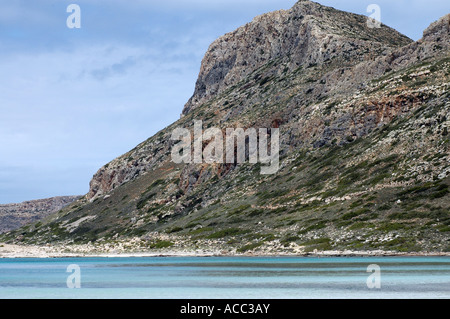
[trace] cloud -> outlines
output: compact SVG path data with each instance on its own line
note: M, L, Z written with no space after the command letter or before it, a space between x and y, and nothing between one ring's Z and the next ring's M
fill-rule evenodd
M110 66L104 67L100 69L95 69L90 72L91 75L95 78L101 81L107 78L112 77L118 75L126 75L127 71L128 70L132 67L136 65L137 61L135 57L130 56L118 63L115 63Z

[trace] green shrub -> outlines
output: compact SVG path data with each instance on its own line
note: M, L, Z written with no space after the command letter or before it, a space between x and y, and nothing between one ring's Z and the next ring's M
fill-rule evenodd
M184 229L181 227L174 227L172 228L167 230L166 232L170 234L170 233L174 233L182 231Z
M190 231L189 234L192 235L196 235L206 232L211 231L214 229L211 227L202 227L204 228L200 228Z
M361 208L361 209L351 212L347 213L342 216L342 219L347 220L349 220L360 215L371 212L372 211L368 208Z
M367 228L369 225L366 223L362 222L358 222L354 224L347 228L350 230L357 230Z
M327 223L325 221L321 221L319 222L309 226L305 229L299 232L299 234L304 234L310 231L315 230L319 230L327 227Z
M216 232L208 236L207 238L212 239L218 239L223 238L228 236L232 236L240 234L247 232L238 228L227 228L229 229L224 229Z
M150 248L155 249L161 249L170 247L174 245L174 243L169 241L161 240L159 240L154 243L150 245Z
M284 238L279 242L285 246L287 246L292 242L294 242L300 239L296 236L289 236Z
M263 244L261 243L253 243L251 244L250 244L243 246L238 249L237 250L238 253L242 253L247 251L252 250L256 248L261 246Z
M142 197L137 203L136 205L137 209L142 209L147 203L147 202L155 196L156 196L156 193L152 193L152 194Z
M376 229L384 232L388 232L398 230L402 230L410 228L407 225L399 223L385 223L383 224Z
M307 241L302 243L303 246L306 246L305 251L310 252L316 249L320 251L330 250L332 247L330 238L318 238L320 239L315 239Z

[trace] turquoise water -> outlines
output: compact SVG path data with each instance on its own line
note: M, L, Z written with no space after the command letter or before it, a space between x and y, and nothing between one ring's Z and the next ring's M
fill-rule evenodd
M276 258L214 257L198 258L194 257L152 258L72 258L50 259L0 259L0 298L110 298L189 299L241 298L246 299L270 299L286 298L290 299L325 298L450 298L450 257L396 257ZM66 272L68 266L76 263L80 268L81 289L68 289L66 280L71 273ZM369 289L366 282L371 273L367 273L367 267L372 264L378 264L381 270L380 277L381 289Z

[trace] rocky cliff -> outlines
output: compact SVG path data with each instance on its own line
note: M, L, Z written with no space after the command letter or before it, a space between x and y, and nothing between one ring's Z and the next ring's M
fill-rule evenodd
M415 42L384 25L377 29L368 28L365 17L340 11L308 1L299 1L291 10L274 12L256 18L248 24L216 40L205 55L193 96L185 106L181 119L103 167L93 177L88 194L41 224L4 235L2 240L29 243L46 243L50 242L107 244L114 248L132 238L144 249L217 247L228 252L264 251L270 253L341 249L413 251L449 251L450 209L449 103L450 69L449 27L450 15L446 15L425 30L423 38ZM192 129L194 120L203 120L203 127L234 128L280 128L280 169L277 174L266 176L260 174L259 164L175 164L171 159L173 129L180 127Z
M235 31L221 37L211 44L202 62L200 73L193 96L186 105L182 113L185 114L242 80L257 69L271 61L276 60L283 61L287 72L301 67L330 65L334 63L346 66L369 59L372 56L378 56L393 48L404 46L412 41L396 31L384 25L379 28L367 28L367 17L344 12L309 1L299 1L291 10L273 12L257 17L251 22Z
M394 49L410 44L412 40L385 25L378 29L367 28L367 17L340 11L309 1L299 1L292 9L265 14L255 18L252 22L216 40L209 48L203 60L193 96L183 109L183 116L212 99L222 92L244 81L248 87L274 77L306 70L313 72L318 69L325 71L336 71L322 77L318 86L313 80L317 75L311 76L308 100L313 100L325 96L329 90L340 91L351 86L352 90L371 77L382 74L390 65L377 65L374 71L372 65L364 66L363 72L349 68L360 62L369 61L375 57L393 54ZM162 161L161 155L167 154L170 147L166 136L162 139L144 142L128 153L115 160L99 170L92 179L88 198L100 196L156 166ZM266 69L264 73L256 71L262 68ZM259 78L250 78L251 74ZM252 101L244 101L246 105Z
M66 196L62 197L57 197L46 199L37 200L14 204L6 204L0 205L0 233L10 231L40 220L60 210L66 206L80 198L80 196Z

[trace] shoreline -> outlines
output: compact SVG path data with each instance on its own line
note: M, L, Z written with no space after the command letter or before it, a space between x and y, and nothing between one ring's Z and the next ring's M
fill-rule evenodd
M371 251L352 251L350 250L296 253L283 252L275 253L252 252L246 253L237 253L209 250L197 250L193 251L185 250L171 250L124 252L73 252L61 251L52 247L44 246L25 246L5 244L0 244L0 259L22 259L31 258L44 259L67 258L133 258L174 257L256 257L278 258L295 257L313 257L317 258L334 257L339 257L343 258L352 257L450 257L450 252L402 252L377 250Z

